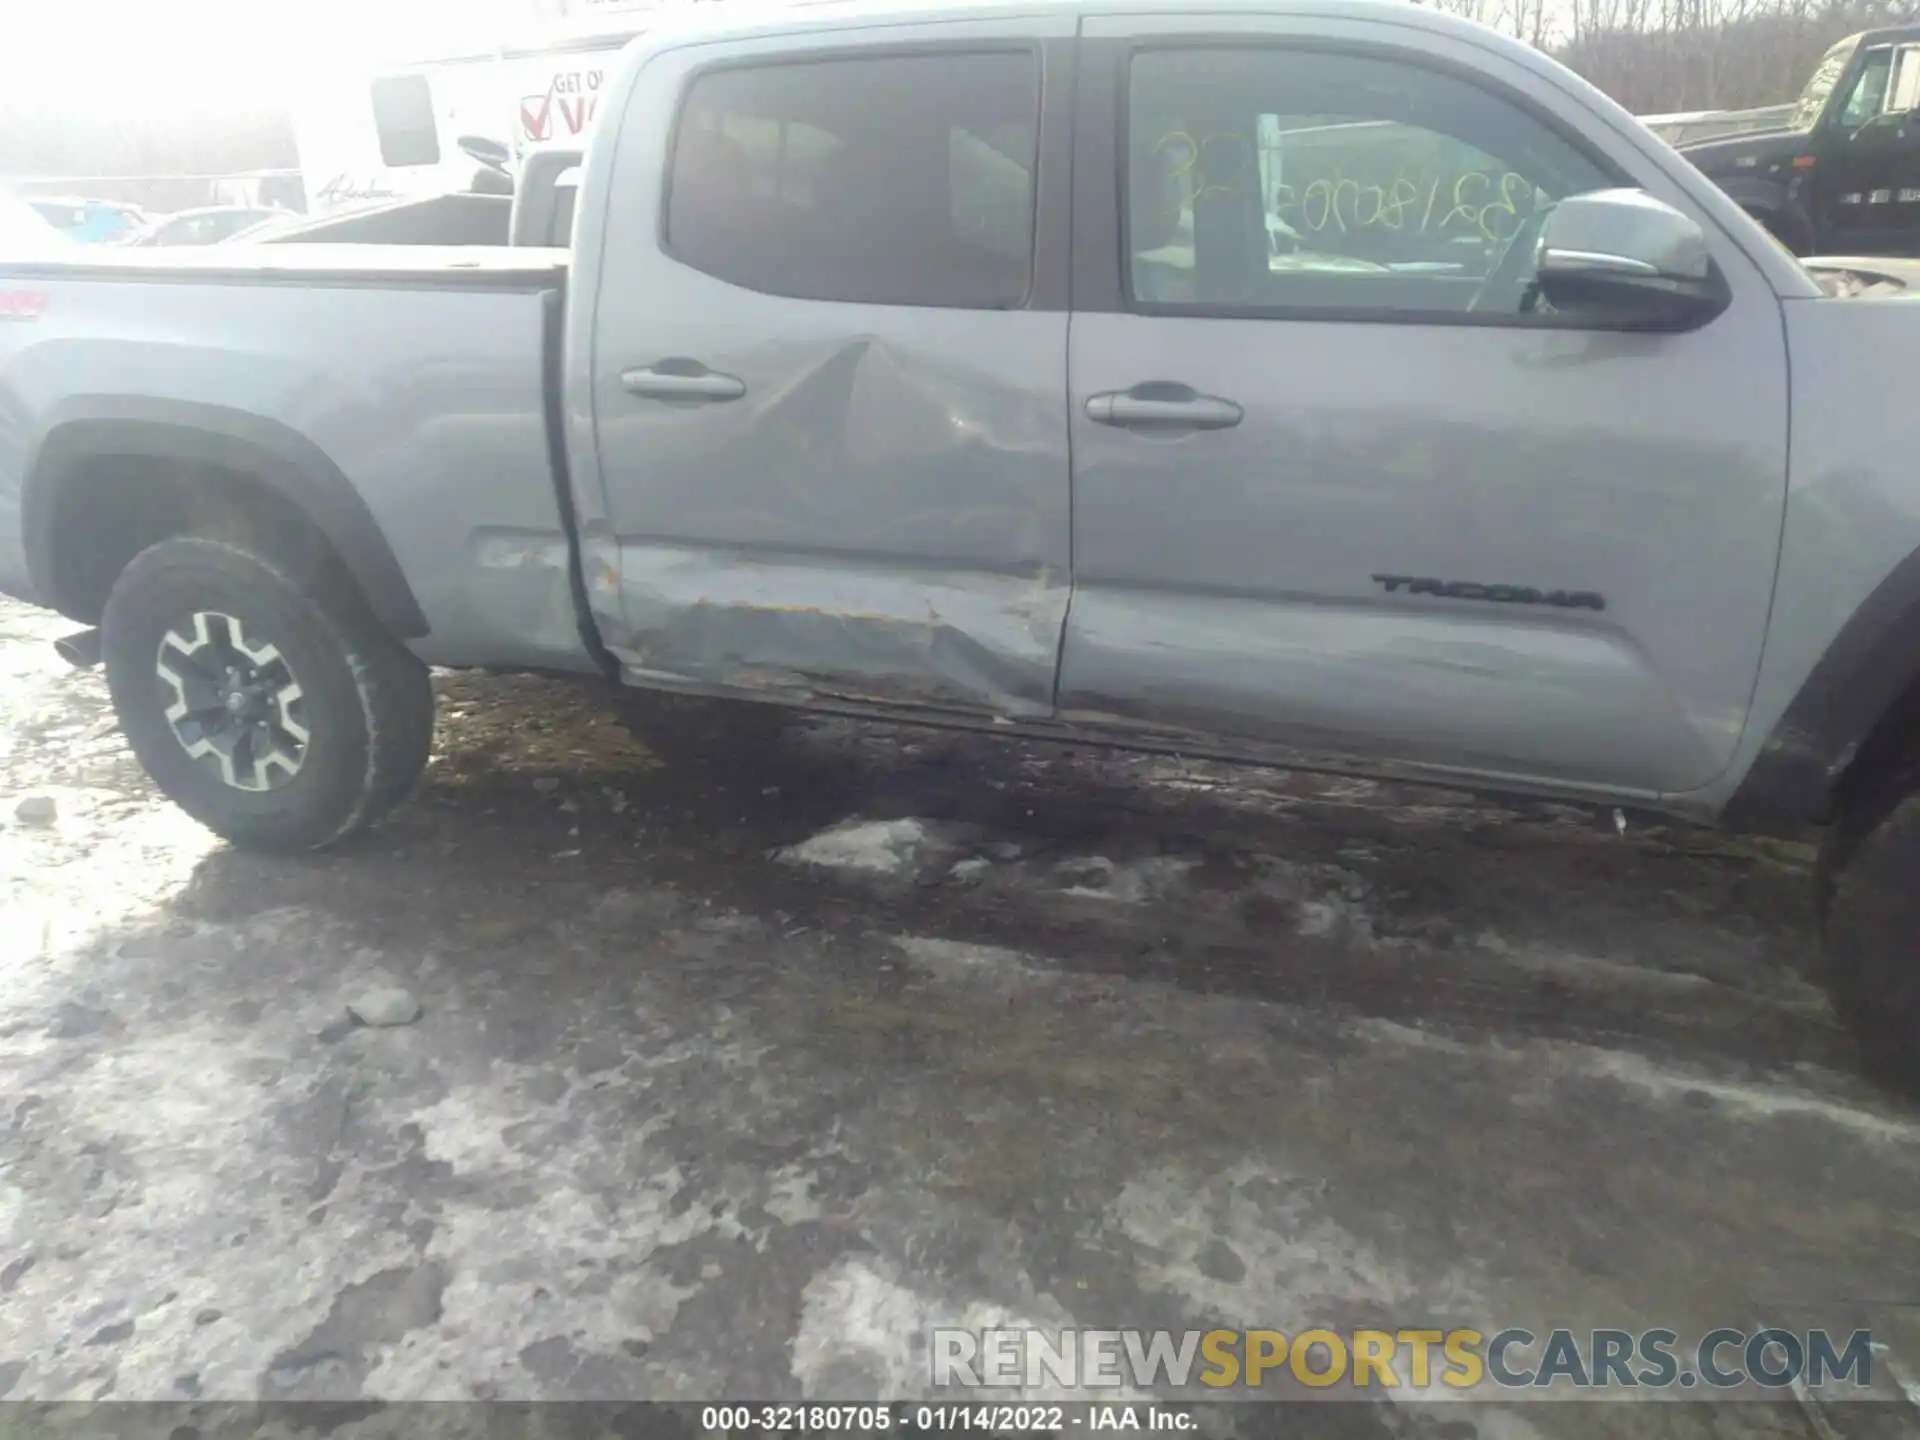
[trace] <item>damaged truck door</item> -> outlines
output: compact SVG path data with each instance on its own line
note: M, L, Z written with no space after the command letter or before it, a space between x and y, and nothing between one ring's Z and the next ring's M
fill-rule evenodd
M1043 136L1067 126L1060 73L1071 61L1070 18L918 25L912 45L896 48L853 29L671 50L654 57L588 171L623 199L578 239L604 249L590 346L594 445L576 445L572 471L592 617L629 678L640 683L784 698L878 702L927 712L1048 717L1070 585L1064 278L1035 265L1065 225L1064 196L1035 215L1043 177L1064 189L1064 164L1042 173Z
M1216 15L1089 16L1077 79L1076 187L1101 186L1076 212L1109 215L1105 272L1077 273L1072 343L1075 593L1060 679L1060 718L1279 743L1307 751L1662 794L1707 785L1733 757L1760 659L1787 481L1787 374L1777 302L1765 273L1641 151L1546 108L1556 97L1520 63L1448 34L1407 53L1397 20ZM1550 303L1536 262L1562 203L1631 181L1726 285L1720 309L1644 325L1627 309Z

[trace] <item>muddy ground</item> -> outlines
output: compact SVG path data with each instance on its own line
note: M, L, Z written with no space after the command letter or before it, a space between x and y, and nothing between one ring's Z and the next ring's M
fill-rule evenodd
M1581 809L828 722L770 730L756 713L676 712L650 752L589 692L534 679L442 675L438 751L418 797L386 827L333 855L282 861L230 852L155 796L116 735L99 675L65 669L45 642L72 626L16 605L0 615L0 1393L13 1400L915 1397L929 1391L924 1333L931 1325L1663 1327L1872 1326L1882 1396L1920 1372L1920 1112L1871 1088L1805 970L1814 949L1804 847L1612 819ZM1774 1402L1766 1405L1315 1406L1284 1433L1365 1436L1854 1436L1920 1433L1920 1410ZM379 984L411 990L424 1013L396 1029L352 1024L346 1002ZM31 796L54 800L51 824L15 816Z

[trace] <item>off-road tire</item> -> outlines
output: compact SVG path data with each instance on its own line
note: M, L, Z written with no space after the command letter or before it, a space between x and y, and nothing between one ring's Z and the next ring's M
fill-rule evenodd
M1856 1038L1870 1074L1885 1085L1920 1094L1920 791L1890 804L1886 801L1851 811L1833 828L1823 849L1817 877L1828 986L1834 1007Z
M409 793L427 763L433 735L433 696L427 669L373 617L337 561L285 553L252 538L172 537L143 550L122 572L109 594L102 622L102 650L108 684L123 732L154 784L189 815L238 847L277 851L311 850L334 844L379 819ZM239 790L190 753L168 716L169 689L156 675L156 655L170 631L177 633L199 612L238 618L255 644L275 646L299 686L306 738L295 773L272 789Z

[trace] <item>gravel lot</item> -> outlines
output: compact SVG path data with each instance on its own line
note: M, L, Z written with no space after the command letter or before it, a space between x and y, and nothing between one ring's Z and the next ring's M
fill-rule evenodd
M384 829L338 853L290 862L232 853L154 796L115 733L99 674L68 671L46 644L67 622L0 601L0 1394L14 1400L917 1397L928 1385L916 1338L934 1324L1349 1326L1873 1326L1884 1394L1920 1371L1920 1111L1869 1087L1804 968L1813 950L1803 848L1537 804L914 732L689 709L650 753L595 693L532 679L442 675L440 746L420 795ZM1307 1406L1285 1433L1365 1436L1858 1436L1920 1433L1920 1410L1772 1405ZM409 1024L357 1025L346 1007L380 987L402 987L422 1009Z

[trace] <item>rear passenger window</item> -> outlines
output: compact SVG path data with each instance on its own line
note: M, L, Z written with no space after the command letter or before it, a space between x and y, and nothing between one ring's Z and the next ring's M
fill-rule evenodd
M1018 307L1028 294L1031 269L1039 84L1036 58L1023 52L934 54L786 63L709 72L691 85L677 127L666 198L666 244L681 261L730 283L768 293L821 300L984 309Z

